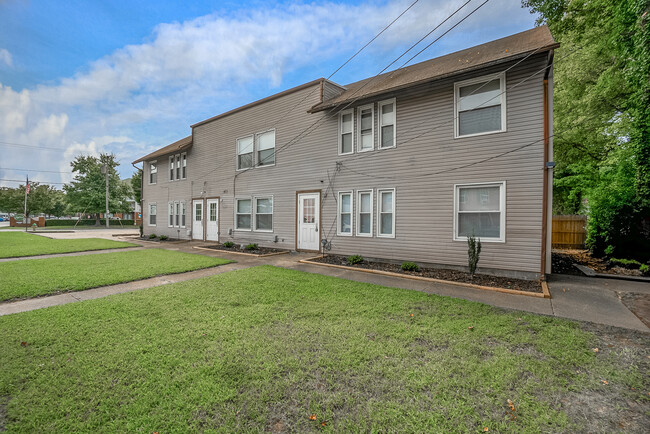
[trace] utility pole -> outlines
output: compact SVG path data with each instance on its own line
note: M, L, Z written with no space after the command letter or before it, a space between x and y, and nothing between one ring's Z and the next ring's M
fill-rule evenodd
M104 164L101 168L101 173L105 174L105 220L106 228L109 229L109 174L108 165Z

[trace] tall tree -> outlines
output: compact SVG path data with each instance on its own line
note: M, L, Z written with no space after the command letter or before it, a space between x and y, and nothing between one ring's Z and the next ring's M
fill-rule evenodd
M96 225L100 225L99 214L105 212L105 175L100 171L103 165L108 166L109 190L109 209L111 213L128 211L129 207L127 201L129 194L129 186L121 182L116 169L119 165L114 154L101 154L99 158L91 156L79 156L70 164L75 174L74 179L71 183L64 186L68 203L71 210L75 212L83 212L95 215Z
M556 168L554 186L555 211L559 213L588 212L588 244L598 255L611 245L618 255L633 254L641 250L642 243L650 236L642 224L650 209L650 59L648 31L649 0L523 0L522 4L540 15L540 22L546 23L555 37L562 45L557 51L554 73L554 120L556 135L554 141Z
M142 170L138 169L131 177L131 185L134 195L134 199L139 205L141 202L142 184L141 186L142 176Z
M49 185L41 184L34 182L30 182L30 189L27 198L27 215L40 214L40 213L59 216L63 214L65 210L65 196L63 192ZM16 188L10 188L6 187L0 188L0 209L3 211L21 214L24 212L25 204L25 185L21 185Z

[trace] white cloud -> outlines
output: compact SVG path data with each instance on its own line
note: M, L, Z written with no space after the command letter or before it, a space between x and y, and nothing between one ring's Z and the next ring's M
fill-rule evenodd
M13 68L13 61L11 53L6 49L2 48L0 48L0 63L4 63L8 66Z
M16 91L0 84L0 140L67 149L62 153L39 152L27 164L45 169L57 158L63 170L69 170L69 162L77 152L96 153L107 150L117 152L127 170L129 161L152 148L163 146L189 132L189 124L232 107L275 92L280 88L302 83L283 83L288 72L308 70L311 75L301 82L329 75L330 70L309 69L322 61L342 62L402 11L412 0L403 0L385 4L367 3L352 5L330 3L318 4L302 4L242 11L227 16L214 14L179 23L159 24L145 43L126 46L88 65L87 69L54 84L40 85L30 90ZM393 58L392 50L400 50L419 38L461 4L461 0L421 1L347 68L352 71L362 70L367 60L384 65ZM485 26L500 26L504 10L519 10L507 15L524 17L517 0L493 0L457 30L474 31ZM49 181L68 180L67 176L42 173L39 177ZM11 54L2 48L0 59L11 66ZM9 164L19 168L20 158L12 159ZM257 86L257 95L250 90L251 86ZM488 22L482 21L481 16L489 16ZM487 10L497 9L499 14Z

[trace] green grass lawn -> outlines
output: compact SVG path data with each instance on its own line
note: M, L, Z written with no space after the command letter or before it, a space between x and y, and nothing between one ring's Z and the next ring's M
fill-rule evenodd
M27 298L64 291L76 291L101 286L137 280L164 274L172 274L220 265L232 262L224 259L161 249L148 249L110 253L101 253L88 255L12 261L0 263L0 301L18 298Z
M196 431L245 432L253 431L330 432L485 432L549 432L602 431L589 419L591 407L581 407L571 414L574 397L606 390L624 390L629 394L618 397L625 407L630 399L647 399L648 380L633 363L623 363L614 352L593 352L596 337L568 321L518 312L507 313L483 304L265 266L90 301L0 317L0 396L6 404L6 430L13 431L192 432Z
M53 239L29 233L12 231L0 233L0 258L17 257L50 254L109 249L139 246L132 243L95 238L62 240L64 239Z

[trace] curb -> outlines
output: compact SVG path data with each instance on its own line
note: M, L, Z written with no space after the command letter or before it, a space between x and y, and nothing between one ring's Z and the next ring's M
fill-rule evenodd
M252 253L239 252L222 250L198 246L194 246L191 248L197 249L215 252L223 252L227 254L233 254L249 256L254 257L267 257L281 255L290 253L290 251L277 252L260 255Z
M546 282L542 281L542 293L535 293L531 292L514 290L505 288L483 286L467 283L451 281L439 279L401 274L392 272L377 270L364 269L332 264L328 264L311 261L316 258L309 258L311 259L300 260L299 263L301 263L344 269L349 270L389 276L437 283L441 283L472 288L475 289L486 290L517 295L521 295L539 298L551 298Z

